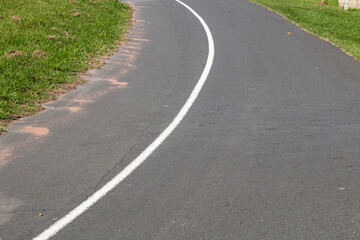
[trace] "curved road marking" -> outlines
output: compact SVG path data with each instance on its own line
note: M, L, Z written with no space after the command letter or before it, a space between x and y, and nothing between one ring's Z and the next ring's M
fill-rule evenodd
M205 67L196 85L188 99L184 105L171 123L142 153L119 173L116 176L78 206L41 233L32 240L46 240L53 236L87 210L94 204L102 198L124 180L152 154L162 143L175 129L180 123L186 115L198 96L208 76L213 63L214 55L215 51L214 46L214 41L210 30L205 21L194 10L184 3L179 0L175 0L189 10L192 14L196 16L203 26L207 35L209 52Z

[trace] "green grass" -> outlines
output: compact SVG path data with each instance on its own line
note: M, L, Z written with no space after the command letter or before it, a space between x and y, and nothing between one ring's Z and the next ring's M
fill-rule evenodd
M31 114L42 108L40 103L53 98L53 91L64 84L71 83L77 80L77 73L85 71L92 67L92 59L97 56L105 55L118 46L119 41L123 41L124 34L129 26L131 15L131 8L127 5L114 0L0 0L0 118L2 122Z
M297 24L301 27L333 43L354 57L355 59L360 60L360 12L355 9L351 9L350 11L345 11L338 5L338 0L329 0L328 5L320 6L316 4L322 0L251 0L254 2L265 6L281 14L291 21Z

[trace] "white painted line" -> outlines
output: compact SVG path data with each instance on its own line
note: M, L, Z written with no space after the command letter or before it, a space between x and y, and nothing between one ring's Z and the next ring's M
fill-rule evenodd
M214 55L215 51L213 38L210 29L202 18L192 8L180 1L176 0L179 3L186 7L190 12L196 16L203 26L207 35L209 52L206 64L201 76L191 94L186 102L174 119L170 124L141 154L127 166L116 176L78 206L41 233L32 240L46 240L53 236L87 210L94 204L112 190L125 179L149 157L176 128L184 118L198 96L208 76L213 63Z

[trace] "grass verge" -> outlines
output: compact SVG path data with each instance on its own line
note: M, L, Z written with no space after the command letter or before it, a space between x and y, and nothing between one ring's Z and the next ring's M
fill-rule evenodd
M358 60L360 60L360 11L351 8L350 11L345 11L338 5L338 0L328 0L328 4L321 6L317 5L321 0L250 0L253 2L264 6L282 15L302 28L303 28L333 43Z
M81 82L79 78L79 72L85 72L96 65L95 57L103 56L116 49L120 42L124 40L124 34L130 26L131 8L127 5L116 0L28 0L24 1L0 0L0 132L4 131L9 121L33 114L41 109L41 103L54 99L59 92L63 92Z

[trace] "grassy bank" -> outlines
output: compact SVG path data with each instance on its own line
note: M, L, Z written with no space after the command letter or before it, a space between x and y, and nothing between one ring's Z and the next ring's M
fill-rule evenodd
M355 58L360 60L360 11L351 8L350 11L345 11L338 6L338 0L329 0L327 5L322 6L316 5L322 0L251 0L254 2L265 6L281 14L291 21L294 22L303 28L323 38L332 42L344 50Z
M77 73L85 71L92 67L94 57L104 55L117 46L122 39L123 34L128 28L131 15L131 10L129 6L114 0L28 0L24 1L0 0L0 119L2 127L10 119L16 119L34 113L41 108L40 103L53 98L59 88L67 86L77 80Z

